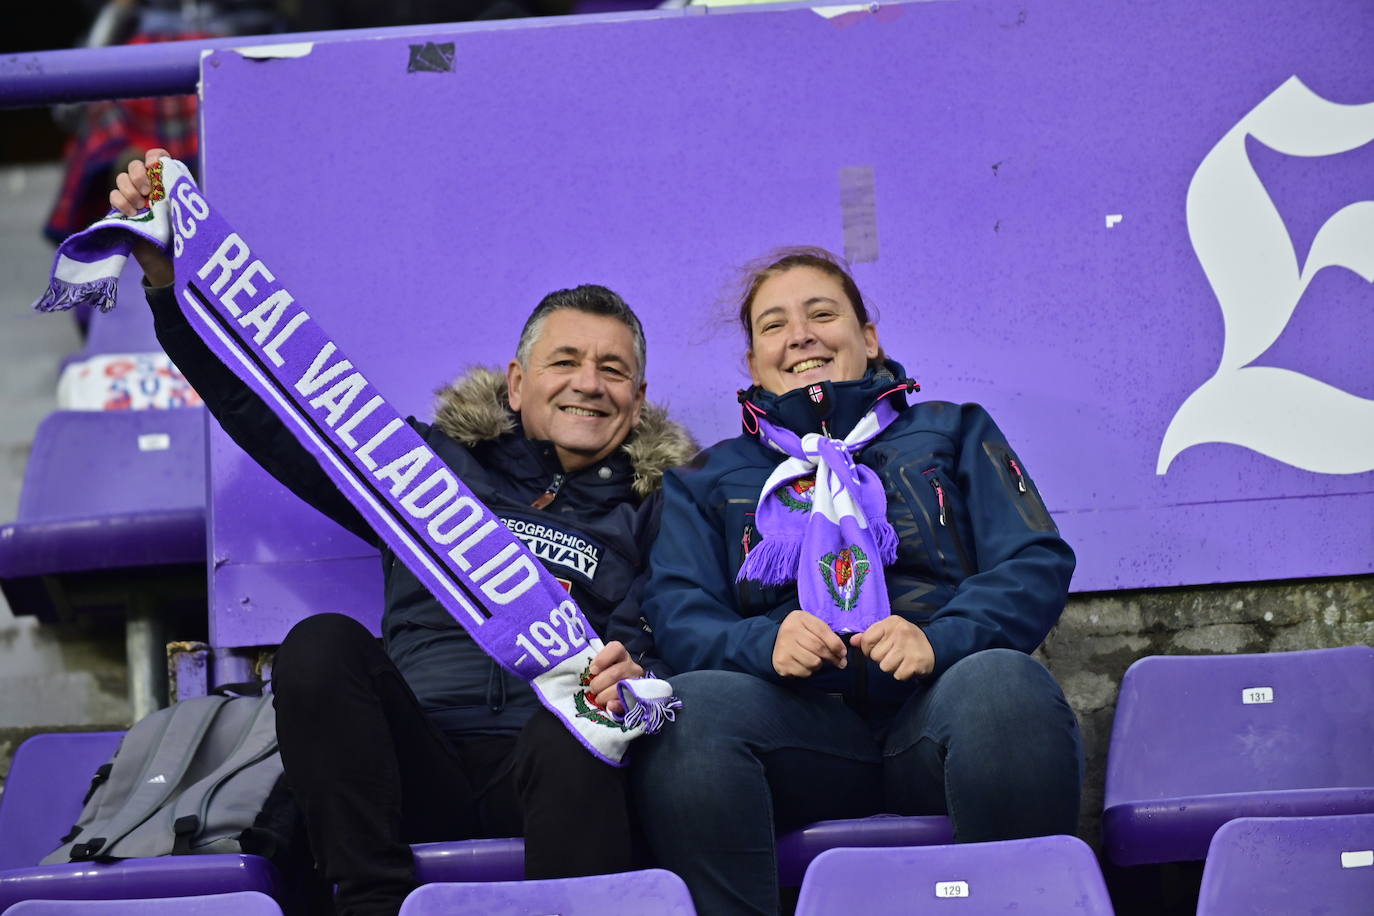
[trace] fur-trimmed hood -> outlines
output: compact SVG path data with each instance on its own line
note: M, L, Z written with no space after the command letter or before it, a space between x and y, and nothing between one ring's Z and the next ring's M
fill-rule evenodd
M503 373L484 368L473 368L436 392L434 424L444 433L467 447L514 432L517 428L517 416L509 409L507 380ZM638 496L647 497L661 486L662 476L668 468L687 464L699 448L686 429L668 417L666 409L646 401L639 423L621 449L630 457L634 472L633 488Z

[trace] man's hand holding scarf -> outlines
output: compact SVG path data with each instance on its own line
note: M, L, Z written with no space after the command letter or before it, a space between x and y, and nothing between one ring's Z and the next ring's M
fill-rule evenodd
M644 669L633 660L625 646L617 640L607 643L592 661L589 670L591 678L587 686L587 694L593 698L596 705L618 716L625 714L625 707L619 696L618 687L621 681L640 678L645 675Z
M109 198L111 206L128 217L133 217L150 204L149 198L153 187L147 168L158 162L160 158L170 156L167 150L153 149L146 152L143 162L132 160L126 170L117 176L115 189L110 192ZM140 240L132 246L132 253L144 271L148 284L153 287L171 286L175 279L173 261L166 253L150 243Z

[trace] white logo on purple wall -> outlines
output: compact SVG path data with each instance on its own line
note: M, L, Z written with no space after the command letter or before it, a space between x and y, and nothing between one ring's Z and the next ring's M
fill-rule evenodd
M1253 365L1280 337L1311 280L1323 267L1345 267L1374 284L1374 201L1359 201L1345 206L1329 218L1316 234L1305 262L1300 265L1287 229L1244 149L1247 135L1281 154L1316 158L1344 153L1374 141L1374 104L1342 105L1320 98L1294 76L1259 103L1216 144L1199 165L1187 193L1187 222L1191 241L1223 314L1225 337L1220 363L1214 375L1193 392L1178 409L1163 437L1156 469L1161 476L1184 449L1204 443L1229 443L1251 449L1281 462L1321 474L1353 474L1374 470L1374 402L1293 370Z

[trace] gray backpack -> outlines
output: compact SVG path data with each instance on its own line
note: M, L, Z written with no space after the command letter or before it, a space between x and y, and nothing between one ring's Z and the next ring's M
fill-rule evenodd
M111 761L98 770L78 821L61 846L42 860L46 864L184 854L256 852L267 855L262 828L270 800L284 797L271 694L259 696L210 696L187 699L147 716L129 730Z

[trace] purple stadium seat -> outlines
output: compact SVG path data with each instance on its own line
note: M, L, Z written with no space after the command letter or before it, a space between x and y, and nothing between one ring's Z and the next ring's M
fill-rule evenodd
M16 904L5 912L5 916L281 916L282 910L272 898L257 892L247 892L179 897L114 900L31 900Z
M1019 916L1060 916L1067 913L1108 916L1114 913L1097 860L1087 845L1073 836L1053 836L1000 842L877 849L836 848L819 855L808 870L802 885L795 916L829 916L840 913L861 913L867 916L902 916L916 912L982 914L1014 912Z
M23 742L16 750L0 801L0 876L8 870L34 865L60 845L59 840L75 823L83 805L82 796L95 771L113 755L124 732L75 732L36 735Z
M1374 812L1374 647L1358 646L1260 655L1148 657L1133 663L1122 681L1109 750L1103 827L1105 846L1112 861L1120 865L1202 860L1214 833L1225 822L1239 817L1329 815Z
M816 856L835 847L876 847L944 844L952 842L952 830L947 817L906 817L880 815L869 818L819 822L783 835L778 839L778 863L780 884L793 887L799 885L807 867ZM426 843L413 846L418 878L423 883L487 881L516 881L523 878L523 841L517 838Z
M530 916L536 914L556 913L560 916L639 916L650 913L660 916L692 916L695 912L688 890L680 878L665 870L652 869L625 873L555 880L455 884L447 883L425 885L412 892L403 903L399 916L449 916L456 913L479 913L485 916Z
M118 412L57 411L47 417L37 430L22 489L17 521L0 527L0 585L15 614L35 614L48 621L67 608L121 605L121 599L98 587L102 573L115 571L124 583L133 571L158 569L157 581L167 588L167 568L193 566L202 609L205 554L205 413L202 408Z
M602 14L653 9L657 8L659 4L656 0L576 0L570 12L575 15Z
M214 855L147 858L108 863L34 864L57 847L80 813L84 791L96 769L112 755L123 733L116 732L43 734L27 739L16 752L0 803L0 913L10 913L13 905L25 900L129 900L137 898L186 897L256 891L276 896L281 888L277 871L266 859L249 855Z
M426 843L413 845L412 850L418 880L422 883L483 882L521 881L524 877L524 851L523 840L519 838L498 838Z
M1196 916L1295 916L1299 914L1322 914L1326 916L1365 916L1374 911L1374 813L1323 817L1241 818L1228 822L1214 834L1207 856Z
M17 901L39 897L70 900L181 896L256 890L276 895L281 884L275 868L268 861L252 855L213 855L140 859L107 864L89 863L41 866L34 864L54 849L81 812L83 792L94 771L116 751L123 732L47 733L29 738L17 749L0 803L0 914ZM523 842L519 839L488 839L415 845L414 849L418 876L422 882L517 881L523 877Z
M870 818L821 821L780 836L777 844L779 879L781 886L792 887L800 885L810 863L825 851L839 847L896 847L947 844L953 842L952 826L945 816L909 817L879 815Z
M822 821L783 835L778 840L779 879L783 886L799 886L807 867L816 856L835 847L876 847L944 844L952 842L952 829L947 817L906 817L881 815L862 819ZM517 838L426 843L413 846L418 878L423 883L489 881L516 881L523 878L523 841Z

